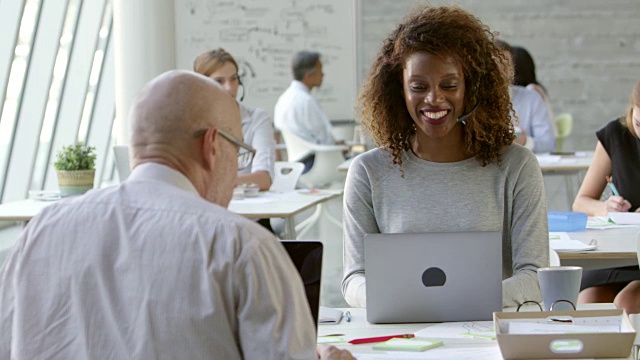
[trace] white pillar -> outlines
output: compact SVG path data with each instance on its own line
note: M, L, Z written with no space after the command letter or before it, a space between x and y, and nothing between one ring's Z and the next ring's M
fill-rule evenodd
M118 133L116 139L116 144L124 144L129 142L129 131L128 114L134 99L148 81L168 70L175 69L176 65L175 40L174 0L114 0L115 80L116 117Z

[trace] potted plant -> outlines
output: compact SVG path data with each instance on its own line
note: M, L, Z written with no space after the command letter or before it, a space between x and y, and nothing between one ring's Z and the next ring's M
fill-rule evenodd
M82 194L93 188L95 172L95 162L96 156L94 147L84 145L82 142L78 142L74 145L65 146L57 153L54 167L57 172L58 182L61 196L65 196Z

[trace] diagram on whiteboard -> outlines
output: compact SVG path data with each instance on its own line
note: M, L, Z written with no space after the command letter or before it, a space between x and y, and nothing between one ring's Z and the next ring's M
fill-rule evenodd
M210 49L223 48L234 56L239 66L239 74L245 88L245 103L250 106L263 108L272 112L277 98L292 82L291 61L294 54L301 50L312 50L320 52L323 65L324 83L314 94L331 119L352 119L355 96L355 44L353 4L350 0L192 0L184 2L176 2L176 47L178 68L191 69L196 56Z

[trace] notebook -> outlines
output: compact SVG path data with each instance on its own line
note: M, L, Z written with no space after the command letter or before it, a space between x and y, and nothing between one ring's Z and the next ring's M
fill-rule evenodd
M367 320L371 323L443 322L491 320L494 311L502 311L502 240L500 232L452 232L448 233L386 234L369 234L364 237L365 251L367 310Z
M318 318L320 297L322 266L323 246L321 242L317 241L295 240L280 240L281 244L283 245L295 266L299 272L303 282L307 299L316 327L318 323Z
M130 164L129 153L129 149L128 145L115 145L113 147L115 163L119 178L120 182L124 181L129 175L131 171Z

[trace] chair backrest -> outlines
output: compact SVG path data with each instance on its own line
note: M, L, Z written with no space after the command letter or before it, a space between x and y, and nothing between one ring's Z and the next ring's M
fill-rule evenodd
M344 180L347 175L343 172L339 172L337 167L345 161L343 154L348 147L344 145L323 145L311 143L304 140L285 129L280 129L285 142L289 159L290 162L300 160L310 153L315 153L315 158L312 168L306 173L301 176L300 183L309 188L321 188L331 184L331 183Z
M300 162L275 162L274 167L274 178L269 191L280 192L285 192L294 190L302 172L304 169L304 164Z
M563 139L569 136L572 132L573 122L573 116L569 113L564 113L557 115L554 121L555 126L558 132L557 139L556 137L557 143L557 151L561 151L562 147Z
M311 143L304 140L296 135L285 129L281 129L281 132L286 148L288 160L290 162L295 162L300 160L312 152L311 147Z
M131 171L129 155L129 149L128 145L113 145L114 157L115 163L119 178L120 182L124 181L129 175Z
M309 171L301 176L300 181L303 185L309 188L323 188L328 187L335 182L343 182L346 178L346 172L342 172L338 171L338 166L344 162L343 149L336 149L338 150L316 151L313 166ZM344 187L343 183L340 187Z

